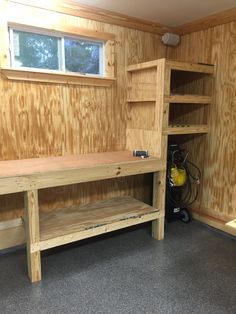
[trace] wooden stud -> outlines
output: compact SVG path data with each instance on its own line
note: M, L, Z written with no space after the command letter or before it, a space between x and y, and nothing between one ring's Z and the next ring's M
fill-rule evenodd
M41 280L41 260L39 247L38 249L32 249L35 245L39 243L40 239L39 228L39 218L38 195L38 190L33 190L25 192L25 215L24 213L25 221L25 228L27 248L28 275L32 283Z

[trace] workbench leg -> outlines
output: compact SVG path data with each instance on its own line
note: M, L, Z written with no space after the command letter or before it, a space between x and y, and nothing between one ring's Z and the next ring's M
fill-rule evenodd
M25 206L25 211L24 215L25 219L25 229L27 249L28 274L31 282L41 281L41 261L40 250L39 245L37 248L37 243L38 245L40 240L39 227L39 218L38 195L38 190L26 191L24 196Z
M158 172L153 173L153 206L154 208L158 208L160 211L160 215L159 219L153 221L152 224L152 235L154 239L160 240L164 239L164 232L165 212L165 199L166 179L166 171L162 171Z

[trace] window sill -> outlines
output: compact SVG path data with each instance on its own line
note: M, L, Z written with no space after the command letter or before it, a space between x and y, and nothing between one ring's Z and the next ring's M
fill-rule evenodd
M28 81L33 82L40 82L56 84L65 84L95 86L105 87L109 87L115 80L114 78L99 77L97 76L83 75L75 73L70 72L66 73L58 71L48 70L35 69L31 70L18 68L17 69L9 68L1 68L0 70L2 74L10 80Z

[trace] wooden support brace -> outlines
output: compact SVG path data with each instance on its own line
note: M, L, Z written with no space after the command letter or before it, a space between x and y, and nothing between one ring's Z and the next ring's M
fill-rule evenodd
M25 228L27 248L27 252L28 274L31 282L41 281L41 262L40 249L36 250L32 250L33 246L40 241L39 226L39 218L38 195L38 190L26 191L24 196L25 202L25 214L24 212L25 220Z
M161 171L159 172L155 172L153 175L153 206L154 208L158 208L160 211L160 218L152 222L152 235L154 239L160 240L164 239L164 222L165 216L164 218L165 212L165 198L166 178L166 173L165 171Z

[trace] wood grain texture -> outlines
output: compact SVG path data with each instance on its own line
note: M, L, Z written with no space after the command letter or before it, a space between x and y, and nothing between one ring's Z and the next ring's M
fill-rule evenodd
M236 126L235 122L236 116L236 88L235 84L236 76L236 22L229 23L206 30L183 36L181 45L168 51L169 57L178 59L183 61L208 63L215 64L214 94L212 106L211 105L208 112L209 124L209 134L206 136L188 138L185 147L190 150L192 160L202 169L203 177L201 184L201 192L199 198L198 218L207 215L205 222L213 221L217 217L221 219L221 223L215 224L216 227L222 228L222 223L226 222L236 217L236 170L235 166L236 160ZM197 121L202 116L203 112L201 110L195 113ZM185 136L181 141L185 141Z
M43 20L51 21L55 25L62 25L73 28L86 29L96 32L109 33L114 34L116 38L114 45L113 64L116 80L111 87L77 86L32 82L10 81L6 80L4 76L0 76L0 160L8 160L41 157L58 156L124 150L126 146L126 125L128 109L126 102L126 66L141 62L148 61L164 57L166 52L166 47L161 44L159 35L149 33L94 21L67 14L62 14L48 10L22 6L20 11L25 17L25 23L41 23L43 27ZM152 193L150 189L152 180L150 174L124 178L110 179L106 181L86 183L41 190L39 194L40 210L47 212L59 207L65 207L75 204L84 204L121 195L128 194L147 203L151 203ZM10 196L4 195L0 196L0 221L10 220L22 216L24 200L22 192ZM0 27L5 28L6 17L1 9ZM4 57L4 47L7 47L7 37L1 38L4 45L0 47ZM11 11L11 21L18 11Z
M157 208L154 208L129 196L122 196L124 197L115 198L80 206L74 206L69 208L59 209L47 214L42 214L40 218L40 239L41 241L65 235L90 229L95 229L103 225L107 225L116 222L140 217L146 215L146 214L157 213L157 217L159 216Z
M156 67L152 67L154 68L141 69L143 70L132 72L128 71L128 75L131 76L130 79L130 83L128 87L127 86L128 92L128 99L136 98L141 100L147 98L151 98L151 99L156 97Z
M154 158L150 158L145 160L141 160L141 159L133 156L132 152L128 151L119 151L115 152L111 152L97 153L76 155L56 157L35 158L16 160L0 161L0 179L11 177L27 176L51 173L59 172L69 170L75 170L84 168L86 169L91 168L95 169L100 166L119 165L130 163L132 168L132 164L138 163L145 164L146 162L151 160L157 163L161 161Z
M160 135L157 131L142 129L127 129L126 131L127 139L126 148L132 150L148 150L150 156L154 156L159 158L161 157L160 140Z
M143 223L152 221L158 218L164 221L164 217L157 218L161 215L157 212L153 212L142 215L119 221L115 221L110 223L98 226L96 228L83 230L69 234L62 235L57 237L42 241L34 245L32 249L36 251L40 248L40 250L44 250L61 245L70 243L99 235L118 230Z
M41 189L93 181L104 180L112 178L117 178L125 176L143 174L161 170L165 170L165 162L159 159L151 157L144 159L133 157L131 152L115 152L111 153L88 154L77 156L66 157L32 159L12 161L4 161L0 162L0 169L5 167L6 172L0 179L0 195L26 191L33 189Z

